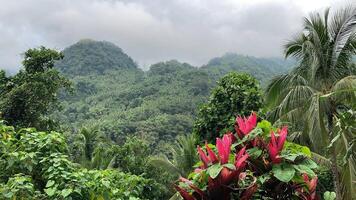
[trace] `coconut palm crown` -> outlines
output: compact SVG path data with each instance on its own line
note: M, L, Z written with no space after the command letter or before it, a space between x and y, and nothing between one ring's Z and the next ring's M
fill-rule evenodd
M350 6L346 8L331 13L327 8L324 13L312 13L309 17L304 19L303 31L284 46L286 57L293 57L298 61L298 65L289 73L274 78L266 88L266 101L268 108L272 110L268 115L271 120L277 122L289 122L295 125L296 134L294 134L299 142L306 144L310 144L314 152L331 159L335 187L338 199L353 199L351 195L356 195L355 187L356 145L351 141L355 141L355 133L343 132L337 129L336 122L341 110L356 109L356 86L355 65L351 62L356 53L356 7ZM338 158L348 152L352 155L347 157L346 164L341 166L337 164Z

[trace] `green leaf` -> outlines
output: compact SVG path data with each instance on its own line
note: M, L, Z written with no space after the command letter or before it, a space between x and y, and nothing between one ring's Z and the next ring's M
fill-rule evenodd
M294 165L294 168L303 174L304 173L308 174L310 176L314 177L315 175L314 171L312 169L305 165L301 164L297 165Z
M50 197L54 195L56 191L56 188L48 188L44 190L49 197L50 195Z
M260 176L259 175L258 179L262 185L263 184L264 184L266 180L269 180L271 178L269 174L264 174Z
M266 135L270 134L272 127L271 123L269 121L263 120L257 124L257 127L261 128L263 130L264 134L265 135Z
M273 175L279 180L287 183L294 177L295 173L295 169L291 165L287 164L277 164L279 165L274 165L272 169Z
M230 163L226 163L228 164L224 164L223 166L232 170L236 170L236 169L235 165L234 165Z
M72 193L73 190L70 188L68 189L66 189L62 190L61 195L65 198Z
M207 169L207 173L208 173L210 177L214 179L215 178L219 175L220 171L224 168L219 164L215 164L211 166Z
M49 180L46 185L46 188L48 188L54 185L55 182L53 180Z
M262 150L256 147L252 148L247 150L247 151L250 157L255 158L253 159L257 159L262 154Z
M295 161L295 159L299 156L301 155L295 154L288 154L286 155L285 155L280 156L286 159L291 161Z
M314 160L309 159L305 159L301 164L302 164L309 167L309 168L314 169L318 168L319 167L318 164L313 161Z
M311 157L311 152L309 148L305 146L299 145L291 142L287 142L286 140L284 147L284 151L288 151L293 154L300 154L298 155L302 154L308 157Z
M326 191L323 196L324 198L324 200L335 200L336 198L336 194L337 193L333 192Z

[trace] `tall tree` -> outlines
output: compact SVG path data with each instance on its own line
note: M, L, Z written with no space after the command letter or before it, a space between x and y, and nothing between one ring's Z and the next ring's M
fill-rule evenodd
M232 129L237 115L248 115L253 111L258 111L262 106L262 94L257 80L248 74L240 74L235 72L231 72L219 80L216 87L212 91L208 102L201 107L194 125L194 133L201 136L201 138L211 141L227 132L225 129Z
M49 120L46 115L50 110L52 108L57 108L58 92L63 88L69 88L70 83L67 79L60 75L58 71L53 68L55 61L63 58L63 55L57 51L43 47L30 49L24 53L23 68L19 73L12 77L6 77L2 72L0 75L0 92L2 97L0 100L0 111L2 115L1 117L9 124L19 127L35 127L41 130L52 129L54 125L53 121Z
M299 138L301 142L311 144L314 151L331 159L334 182L338 199L354 199L356 193L354 184L356 160L355 151L352 152L352 156L348 157L346 171L338 165L338 156L344 153L348 150L350 141L333 139L339 134L345 134L336 130L335 125L336 120L339 116L339 112L340 108L356 109L356 93L356 80L354 65L351 65L352 57L356 52L356 36L355 32L356 24L356 8L351 7L339 10L330 15L328 8L323 14L319 13L312 13L309 18L304 18L304 29L297 37L290 41L285 46L285 57L295 57L299 62L298 66L288 74L279 76L272 80L266 90L266 101L269 108L274 110L268 114L270 118L275 120L292 122L301 133ZM344 136L340 138L355 138L355 135ZM344 174L347 170L350 176L340 176L340 173ZM331 148L327 152L329 144Z

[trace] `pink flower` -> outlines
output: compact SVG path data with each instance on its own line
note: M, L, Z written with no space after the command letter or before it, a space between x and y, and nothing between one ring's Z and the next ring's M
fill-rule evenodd
M246 135L250 133L256 126L257 122L257 117L255 112L254 112L247 118L237 117L236 122L235 129L240 139L241 139Z
M279 154L282 150L287 136L287 126L286 126L281 129L283 130L278 130L278 135L279 133L278 140L276 137L273 131L271 133L271 139L268 145L269 154L271 159L274 164L277 164L281 162L281 158L280 158Z
M218 152L220 160L220 163L223 164L228 163L230 153L232 142L231 137L227 134L225 134L222 139L218 138L216 140L216 145Z

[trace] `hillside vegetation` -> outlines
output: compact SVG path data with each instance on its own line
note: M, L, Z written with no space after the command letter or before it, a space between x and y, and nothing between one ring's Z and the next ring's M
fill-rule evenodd
M90 40L83 40L63 50L64 59L56 64L57 68L73 82L74 94L62 96L62 111L55 113L56 118L60 121L64 129L76 132L82 127L89 127L103 132L113 140L119 143L128 135L136 135L148 140L153 145L164 145L166 141L173 141L177 135L191 132L198 107L207 100L211 88L215 86L217 80L230 71L245 72L254 76L264 84L272 77L289 69L293 62L277 59L268 59L229 54L212 59L208 64L200 68L173 60L154 64L145 72L138 68L131 58L118 47L108 42L101 42Z

